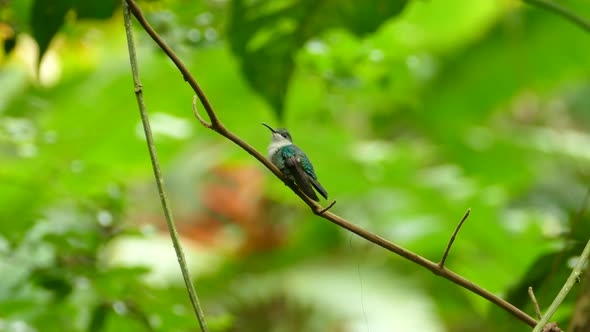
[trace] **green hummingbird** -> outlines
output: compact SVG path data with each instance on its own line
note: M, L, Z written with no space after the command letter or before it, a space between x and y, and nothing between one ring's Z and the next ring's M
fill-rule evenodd
M314 191L313 188L323 196L326 200L328 196L326 191L319 182L315 173L313 166L305 153L298 147L292 143L292 138L287 129L281 128L274 129L265 123L261 123L272 131L271 138L272 140L268 147L267 153L270 160L287 178L296 183L303 193L315 201L319 201L318 197Z

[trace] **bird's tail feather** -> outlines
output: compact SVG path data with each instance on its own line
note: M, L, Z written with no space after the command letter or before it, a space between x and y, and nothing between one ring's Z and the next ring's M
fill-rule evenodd
M318 180L313 178L309 178L310 181L314 188L326 199L328 199L328 194L326 190L322 187Z

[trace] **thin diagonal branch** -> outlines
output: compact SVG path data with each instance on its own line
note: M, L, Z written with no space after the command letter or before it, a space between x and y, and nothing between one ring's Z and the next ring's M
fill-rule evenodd
M590 254L590 239L586 245L581 255L578 259L578 261L567 280L558 294L552 303L538 323L533 330L533 332L540 332L545 326L549 320L557 310L569 292L572 288L574 284L578 282Z
M470 216L471 208L469 208L464 215L456 227L454 231L444 252L440 262L439 261L438 265L442 270L443 268L451 248L458 233L466 219Z
M287 180L279 170L255 149L223 126L205 95L193 77L181 61L149 24L134 0L126 0L129 5L131 11L145 30L175 64L187 82L191 85L204 107L211 121L209 128L233 142L255 158L271 171L288 186L309 206L313 213L387 250L415 263L448 280L488 300L532 327L536 325L536 320L503 299L446 268L440 268L438 264L391 242L356 225L341 217L323 209L320 205L303 194L299 188L291 182Z
M540 7L552 12L577 25L588 32L590 32L590 22L584 18L578 15L569 9L553 2L548 0L523 0L523 2L527 3L534 6Z
M533 290L532 286L529 286L528 291L528 293L530 297L534 307L534 309L538 319L540 319L542 318L542 314L537 300Z
M135 1L131 0L132 1L126 1L131 11L138 21L146 31L158 45L174 63L182 74L185 81L188 82L195 92L203 105L211 121L211 126L220 126L221 124L205 94L202 90L199 85L179 58L175 54L172 50L151 27L142 13Z
M128 45L130 63L135 87L135 91L150 157L155 177L157 188L167 224L186 287L195 313L203 332L208 332L208 330L200 304L187 266L185 256L179 240L172 214L167 198L154 142L143 96L142 87L140 81L135 48L132 31L132 25L128 6L125 0L123 0L123 4L125 27Z

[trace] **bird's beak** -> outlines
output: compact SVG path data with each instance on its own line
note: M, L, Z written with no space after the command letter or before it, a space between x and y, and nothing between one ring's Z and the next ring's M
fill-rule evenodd
M268 125L264 123L261 123L262 125L266 127L270 130L272 131L270 132L276 133L276 132L273 128Z

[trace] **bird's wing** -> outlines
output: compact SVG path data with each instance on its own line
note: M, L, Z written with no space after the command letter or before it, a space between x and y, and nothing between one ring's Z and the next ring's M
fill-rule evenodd
M298 163L308 176L306 178L321 195L322 195L326 200L328 196L327 192L319 182L317 179L314 168L306 154L300 149L293 144L292 149L296 150L298 154L302 155L308 162L303 164Z
M285 158L285 165L289 170L291 174L294 178L297 185L307 196L315 201L320 201L310 184L309 179L311 179L306 172L301 166L295 155L292 156Z

